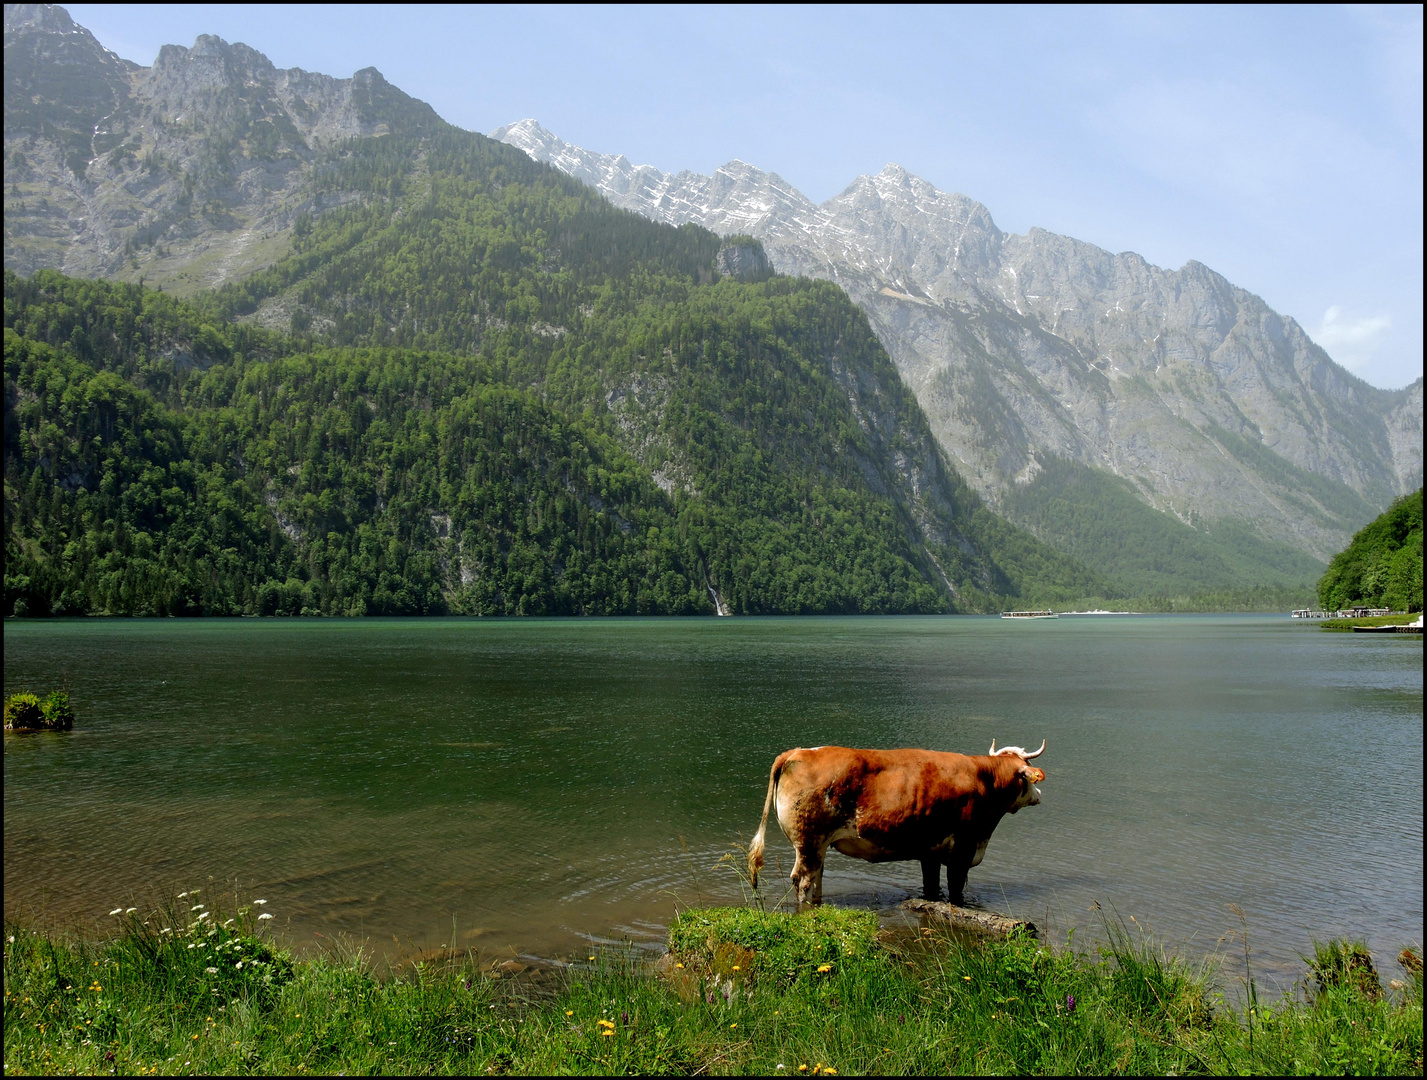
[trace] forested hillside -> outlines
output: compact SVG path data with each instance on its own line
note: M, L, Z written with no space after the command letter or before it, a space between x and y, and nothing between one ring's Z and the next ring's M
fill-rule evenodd
M665 226L616 208L584 185L506 145L454 128L368 70L347 81L276 69L252 50L204 37L190 50L167 48L151 70L115 73L105 85L122 103L102 120L115 152L89 162L73 181L141 200L127 267L168 268L171 242L188 253L162 277L185 301L131 285L79 281L48 270L6 280L6 609L47 612L595 613L600 612L908 612L976 610L1113 593L1113 585L989 513L946 464L915 401L847 295L831 284L771 276L754 240L729 251L705 228ZM103 51L58 11L6 22L43 97L41 115L7 107L7 139L23 140L20 182L53 188L47 122L81 139L96 103L46 65ZM243 277L237 234L271 251L268 267ZM223 253L225 287L205 292L204 243Z
M219 319L159 292L42 272L27 280L6 276L6 607L15 612L386 614L687 613L712 611L715 589L730 610L749 612L895 612L948 610L954 602L901 507L865 482L866 444L829 376L818 378L796 351L760 332L759 322L783 319L814 332L818 305L837 298L827 287L785 281L750 286L726 280L697 292L686 341L651 316L628 348L659 349L664 387L660 425L647 424L647 402L574 412L511 384L511 359L394 348L340 348ZM1090 592L1098 582L973 505L959 525L1001 541L1010 570L946 545L936 559L954 574L962 607L993 606L1017 588ZM679 476L652 472L619 444L646 446L661 434L681 449ZM624 396L637 399L660 375L647 371ZM770 354L761 365L747 359L759 340ZM745 385L746 393L726 402L722 385Z
M1423 610L1423 490L1419 490L1395 501L1388 510L1356 534L1347 548L1334 557L1318 585L1319 600L1324 610L1338 610L1357 605L1391 608L1396 611L1418 612Z
M1303 602L1324 565L1307 553L1265 541L1239 519L1197 520L1195 529L1143 504L1128 481L1064 458L1045 455L1038 459L1039 470L1030 485L1014 485L1004 498L1003 511L1042 538L1056 537L1058 546L1115 580L1133 596L1146 597L1169 590L1184 595L1255 588L1287 591L1290 605Z

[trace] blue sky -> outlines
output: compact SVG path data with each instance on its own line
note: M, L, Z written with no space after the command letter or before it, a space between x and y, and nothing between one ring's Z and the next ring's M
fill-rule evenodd
M190 44L200 32L250 44L279 64L344 76L369 65L461 127L481 131L530 116L570 142L669 170L709 171L735 157L777 172L818 202L889 162L985 203L1001 228L1021 233L1034 224L1174 268L1196 258L1295 318L1334 358L1374 385L1398 388L1422 374L1422 12L1420 8L929 8L840 7L750 8L147 6L78 4L67 10L118 54L147 66L164 43Z

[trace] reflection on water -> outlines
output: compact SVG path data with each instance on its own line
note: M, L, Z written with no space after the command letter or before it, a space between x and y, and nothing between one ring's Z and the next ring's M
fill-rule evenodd
M592 938L657 943L675 905L737 900L741 881L719 858L755 830L773 756L793 745L918 746L983 753L992 740L1030 746L1048 739L1042 804L1002 823L969 887L984 904L1060 928L1094 928L1097 899L1191 952L1211 952L1244 908L1262 970L1291 982L1311 937L1362 933L1380 951L1422 939L1422 639L1403 635L1335 635L1279 617L1153 617L1024 623L978 618L654 620L142 621L7 622L5 691L69 683L80 724L73 734L5 737L5 910L85 923L122 901L213 881L265 896L294 941L345 933L402 950L453 941L492 954L568 955ZM920 888L916 863L875 866L832 855L824 884L828 901L885 908ZM792 851L775 831L769 845L771 896L782 890Z

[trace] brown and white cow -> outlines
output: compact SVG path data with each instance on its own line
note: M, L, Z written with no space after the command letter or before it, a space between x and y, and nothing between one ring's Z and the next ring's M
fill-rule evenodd
M949 899L960 900L969 869L981 863L991 834L1004 815L1039 802L1044 772L1028 762L1044 753L1045 743L1032 754L1019 747L996 748L994 740L989 754L974 756L918 749L864 750L833 746L785 751L773 762L762 819L749 848L750 877L755 888L763 860L768 813L775 800L779 825L796 850L791 877L799 904L820 903L824 859L828 848L871 862L918 860L922 863L924 896L938 899L940 867L946 865Z

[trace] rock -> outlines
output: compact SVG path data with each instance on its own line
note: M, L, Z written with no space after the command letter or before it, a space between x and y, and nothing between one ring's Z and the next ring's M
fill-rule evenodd
M751 239L746 242L726 242L720 249L716 258L716 266L720 274L744 281L756 281L763 280L772 275L772 267L761 244Z

